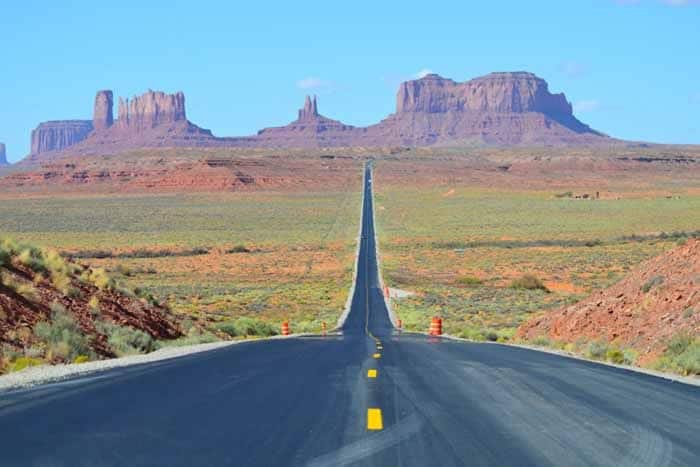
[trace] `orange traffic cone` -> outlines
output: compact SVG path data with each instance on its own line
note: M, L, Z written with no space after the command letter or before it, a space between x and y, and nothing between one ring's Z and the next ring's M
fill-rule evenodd
M322 331L322 335L325 336L327 335L327 326L326 322L322 322L322 327L321 325Z
M281 332L283 336L287 336L290 335L290 329L289 324L286 320L284 323L283 321L281 328Z
M431 321L430 327L429 330L429 335L436 336L438 336L442 334L442 322L441 318L437 317L433 317Z

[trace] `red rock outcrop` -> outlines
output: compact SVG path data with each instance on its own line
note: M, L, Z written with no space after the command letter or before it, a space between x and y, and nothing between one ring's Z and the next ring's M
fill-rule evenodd
M700 280L700 239L689 239L685 245L676 248L646 262L634 269L621 281L609 288L595 293L578 303L549 312L522 325L518 331L518 336L532 339L542 335L561 342L575 342L579 339L593 340L600 339L621 346L634 348L639 352L642 363L650 360L664 351L673 335L683 332L696 336L700 334Z
M111 127L113 123L113 94L111 90L103 90L97 92L95 99L93 118L93 127L95 131L100 131L105 130Z
M31 155L37 155L48 152L56 152L61 151L87 138L93 129L93 125L92 121L86 120L69 120L65 121L50 121L41 123L31 134Z
M567 115L572 113L572 108L563 94L549 94L547 82L531 73L523 72L511 72L507 73L494 73L462 83L458 83L450 79L443 78L436 74L429 74L420 79L402 83L398 91L396 113L417 112L437 113L458 112L511 112L515 113L532 112L540 112L553 115Z
M317 103L317 99L315 95L312 100L307 94L304 107L298 111L298 121L313 121L319 116L318 112Z
M89 129L80 140L66 141L61 146L61 151L46 153L40 146L36 152L34 146L29 160L33 162L43 162L67 155L113 154L126 150L147 147L205 147L226 145L229 140L224 138L215 138L210 132L193 124L186 119L184 93L169 94L149 90L145 94L128 99L120 99L118 120L113 121L113 95L111 91L106 90L97 92L93 114L93 122L87 122Z
M133 97L132 100L119 98L119 112L117 124L120 128L136 131L142 131L151 129L161 125L165 125L180 121L186 121L185 104L185 98L183 93L169 94L150 90L140 96Z
M494 73L461 83L431 73L420 79L402 83L397 94L397 105L396 112L380 123L368 128L368 133L375 139L391 140L395 143L416 146L445 143L474 142L497 144L587 144L601 142L609 139L579 121L573 116L572 107L563 94L551 94L545 81L531 73L523 72Z
M234 139L228 140L234 145L249 145L259 147L312 147L335 146L350 146L362 140L365 130L345 124L339 121L331 119L319 114L316 97L306 96L304 107L298 111L298 119L285 126L266 128L259 131L252 141L246 141Z

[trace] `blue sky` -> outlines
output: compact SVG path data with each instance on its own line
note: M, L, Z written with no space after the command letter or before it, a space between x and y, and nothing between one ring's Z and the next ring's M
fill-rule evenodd
M306 93L318 93L320 113L356 125L373 124L394 110L396 85L428 69L460 82L493 71L528 70L546 79L554 92L565 91L579 118L597 129L621 138L674 143L700 143L700 2L689 0L491 1L392 2L356 0L351 2L301 2L135 1L123 0L104 7L93 1L39 1L4 2L0 19L0 141L7 143L9 159L17 160L28 153L30 132L41 120L91 118L93 97L97 89L113 89L118 96L131 96L149 89L186 92L188 119L223 136L246 135L263 127L284 124L294 119Z

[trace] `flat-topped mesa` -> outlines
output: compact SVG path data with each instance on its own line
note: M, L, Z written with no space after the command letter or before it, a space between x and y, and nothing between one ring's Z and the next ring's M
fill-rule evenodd
M168 94L161 92L149 90L149 91L140 96L135 97L130 100L120 98L117 124L119 128L139 131L150 129L163 124L168 124L180 121L186 121L185 104L185 98L183 92L178 92L174 94Z
M313 99L307 95L305 101L304 107L298 111L298 121L308 121L317 119L319 116L317 105L317 100L314 94Z
M370 128L370 133L381 140L399 139L402 145L414 146L462 142L470 143L475 142L500 145L525 144L543 145L558 144L596 144L608 141L606 136L594 130L574 117L571 105L563 94L550 94L546 81L529 72L497 72L460 83L432 73L419 79L402 83L397 93L396 112L378 124Z
M31 132L31 154L36 155L46 152L60 151L86 139L93 130L93 122L90 120L67 120L63 121L50 121L41 123Z
M438 113L457 112L481 112L514 113L538 112L553 116L561 116L572 115L572 107L563 94L550 94L546 81L529 72L499 72L480 77L461 83L443 78L436 74L429 74L420 79L402 83L397 94L397 113L414 112Z
M0 143L0 165L5 165L7 164L6 153L6 147L4 143Z
M113 94L111 90L102 90L97 92L95 99L93 119L93 126L95 131L99 131L104 130L112 126L113 122Z

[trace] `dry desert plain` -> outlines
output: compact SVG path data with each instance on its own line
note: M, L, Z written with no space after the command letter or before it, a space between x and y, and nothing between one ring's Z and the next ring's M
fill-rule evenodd
M618 146L607 148L487 148L259 150L249 149L151 149L118 155L62 160L18 170L0 180L0 214L2 235L56 250L82 264L106 269L118 282L165 299L185 331L182 343L273 334L288 319L294 332L319 332L324 321L332 328L343 308L351 282L359 215L362 165L373 158L377 225L384 277L398 296L392 303L407 329L425 331L432 315L443 315L446 333L479 340L513 341L521 324L614 284L635 266L698 235L700 224L700 148ZM639 348L619 346L628 363L638 363ZM590 340L569 348L585 354ZM538 336L539 344L563 345Z

